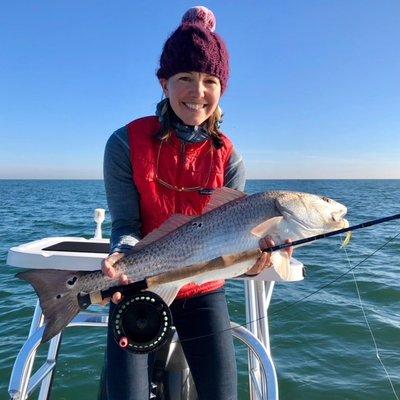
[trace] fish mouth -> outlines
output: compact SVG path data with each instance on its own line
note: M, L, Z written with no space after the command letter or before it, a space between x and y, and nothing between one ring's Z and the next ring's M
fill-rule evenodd
M339 229L344 229L349 227L350 225L347 219L344 218L340 220L339 223L340 224Z
M341 211L334 212L331 214L332 218L332 220L336 222L340 222L344 220L345 220L344 217L347 213L347 209L343 209L345 210L339 210Z
M334 223L336 229L344 229L349 227L350 225L348 221L344 217L346 216L347 212L347 207L336 212L334 212L331 214L332 220Z

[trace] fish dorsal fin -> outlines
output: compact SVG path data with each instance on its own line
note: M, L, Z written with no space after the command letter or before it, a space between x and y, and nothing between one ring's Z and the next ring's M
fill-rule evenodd
M283 219L283 217L272 217L253 228L251 231L252 234L260 238L264 237L268 234L272 236L272 235L277 233L278 226L281 222Z
M211 196L210 200L202 212L204 213L208 212L224 204L236 199L247 196L244 192L226 187L221 187L223 188L218 188L214 190L213 194Z
M194 218L196 216L189 216L181 214L174 214L162 224L161 224L159 228L155 229L147 235L134 246L134 253L140 250L144 247L156 241L183 225Z
M158 228L154 230L147 235L134 246L134 253L140 250L144 247L166 235L198 216L189 216L181 214L174 214L168 219ZM210 211L224 204L241 197L248 196L243 192L233 189L222 187L214 190L209 202L204 209L203 213Z

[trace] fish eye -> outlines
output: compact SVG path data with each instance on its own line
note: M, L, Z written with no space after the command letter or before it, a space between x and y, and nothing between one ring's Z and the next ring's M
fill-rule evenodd
M328 197L324 196L323 196L320 198L324 201L329 203L330 201L330 199Z

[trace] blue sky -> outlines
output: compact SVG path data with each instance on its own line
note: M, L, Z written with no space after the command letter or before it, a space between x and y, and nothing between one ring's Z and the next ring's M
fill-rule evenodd
M249 178L400 178L400 2L396 0L278 0L238 2L206 1L201 3L213 10L217 18L217 31L224 37L231 54L231 80L221 103L226 115L223 127L245 159ZM152 114L162 94L155 73L163 42L177 26L185 10L196 4L186 1L69 1L3 2L0 20L0 178L101 178L103 149L107 139L113 131L135 118Z

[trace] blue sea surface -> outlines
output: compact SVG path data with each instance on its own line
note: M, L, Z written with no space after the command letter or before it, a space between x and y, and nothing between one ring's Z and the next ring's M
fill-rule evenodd
M395 221L356 231L347 249L340 248L340 238L333 237L297 249L294 256L307 266L307 275L304 281L292 283L280 283L276 285L270 310L271 349L277 368L281 400L342 400L395 399L387 377L377 358L373 342L365 322L351 273L343 275L350 268L362 263L354 270L366 315L374 333L381 357L396 389L400 393L400 238L391 239L400 232L399 221ZM27 335L36 298L31 286L13 277L19 269L6 265L7 251L13 246L50 236L69 236L92 237L94 233L93 213L95 208L107 208L102 181L72 180L0 180L0 399L7 399L8 383L15 358ZM324 195L344 203L348 208L348 218L351 225L400 212L400 180L250 180L245 187L249 193L279 189L301 191ZM54 382L53 398L58 400L79 398L85 400L95 399L103 360L105 345L105 330L101 328L70 328L65 332ZM245 321L243 284L231 281L226 285L232 320L241 323ZM248 386L247 355L243 347L238 344L239 400L248 399ZM108 237L110 229L109 215L103 225L103 231ZM383 245L382 249L363 261L368 256ZM42 361L45 353L43 348L39 353Z

